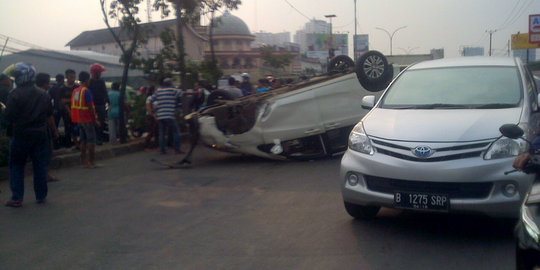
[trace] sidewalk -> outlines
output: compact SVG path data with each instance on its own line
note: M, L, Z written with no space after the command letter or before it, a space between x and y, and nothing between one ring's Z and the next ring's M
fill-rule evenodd
M109 143L105 143L100 146L96 146L96 161L103 160L143 150L144 148L144 137L140 138L132 139L130 141L124 144L118 144L114 145ZM71 149L62 148L53 151L53 158L49 166L50 169L57 169L80 165L80 151L75 151ZM0 167L0 181L7 180L8 178L8 166L4 167ZM27 163L25 175L30 175L32 171L32 165Z

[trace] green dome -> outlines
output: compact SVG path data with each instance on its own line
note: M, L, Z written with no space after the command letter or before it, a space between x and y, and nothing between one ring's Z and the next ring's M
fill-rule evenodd
M252 35L248 27L244 21L238 17L231 15L229 11L226 11L223 15L216 19L216 24L213 35Z

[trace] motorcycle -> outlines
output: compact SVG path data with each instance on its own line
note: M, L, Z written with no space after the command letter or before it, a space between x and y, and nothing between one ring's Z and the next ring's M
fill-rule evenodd
M540 267L540 182L540 178L537 177L527 193L522 204L520 211L520 217L515 229L516 243L515 249L516 253L516 269L521 270L535 269L536 267ZM528 142L523 137L524 131L517 125L508 124L504 125L500 128L501 133L505 136L512 139L516 139L520 138ZM536 150L524 167L522 171L529 174L540 172L540 150ZM514 172L518 170L514 170L504 173L506 174Z

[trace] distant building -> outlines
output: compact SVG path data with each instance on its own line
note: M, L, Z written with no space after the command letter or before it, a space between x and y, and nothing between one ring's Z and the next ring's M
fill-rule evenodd
M0 62L0 70L4 70L9 65L19 62L25 62L30 63L36 68L37 72L42 72L50 74L53 79L56 74L64 74L66 69L74 69L76 72L85 71L89 72L90 65L97 62L105 66L107 71L103 73L103 77L107 80L119 79L122 75L123 69L123 65L119 63L119 57L110 55L86 51L68 51L64 52L60 51L44 50L31 49L3 56ZM130 70L129 75L131 78L144 76L142 70Z
M119 56L122 54L121 50L109 30L110 29L103 29L87 31L83 32L66 44L71 50L84 51L88 51ZM168 28L176 32L175 24L176 20L167 20L142 24L140 26L145 29L149 29L148 43L137 51L137 56L144 58L153 57L158 54L163 47L160 37L160 34ZM183 29L184 43L187 60L199 61L203 59L205 45L208 40L206 34L206 27L198 26L193 27L188 25L183 25ZM131 44L129 38L119 27L111 29L120 36L121 41L127 45Z
M259 47L264 45L275 46L283 46L283 44L289 43L291 42L290 33L290 32L273 33L263 32L258 32L254 33L255 37L255 41L252 43L252 47L258 48Z
M536 61L536 50L534 49L531 49L527 50L514 50L512 51L512 55L515 57L519 57L525 63Z
M305 52L309 50L309 46L314 44L312 44L313 39L308 36L311 34L330 34L330 24L322 20L313 19L309 22L305 24L304 29L297 31L293 38L293 42L300 44L301 52Z
M472 47L464 46L461 50L461 55L464 56L483 56L484 54L484 48L482 47Z
M253 48L252 44L256 37L252 35L248 27L244 21L226 11L222 16L218 18L219 23L215 27L213 31L213 38L215 56L219 66L223 71L225 75L231 75L245 72L251 74L252 82L259 78L269 75L271 69L265 67L258 48ZM288 48L276 46L276 54L285 53L289 53L295 56L298 52L286 50ZM205 52L205 58L211 58L210 46L208 46ZM288 74L292 73L292 63L283 72Z

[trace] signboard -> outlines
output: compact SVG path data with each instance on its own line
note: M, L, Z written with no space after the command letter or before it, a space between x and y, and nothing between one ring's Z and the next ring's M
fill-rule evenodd
M528 39L530 43L540 43L540 14L536 14L534 15L529 15L529 39Z
M511 37L511 49L513 50L528 49L535 49L540 48L540 43L530 43L529 40L530 39L529 34L512 34Z
M361 35L357 35L355 36L356 40L356 49L354 49L358 52L362 52L370 50L369 49L369 37L367 34L363 34Z
M342 48L347 48L348 34L332 34L334 35L326 34L321 34L311 33L306 35L306 43L309 51L327 51L332 47L337 50L342 50Z

